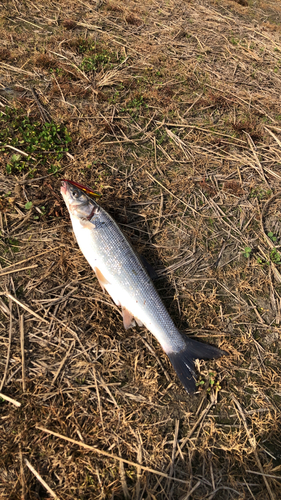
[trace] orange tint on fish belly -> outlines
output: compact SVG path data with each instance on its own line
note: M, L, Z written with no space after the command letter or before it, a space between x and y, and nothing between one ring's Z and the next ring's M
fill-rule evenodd
M133 314L136 313L136 304L130 293L120 287L117 283L111 282L111 278L104 267L102 270L97 266L98 262L94 257L94 253L89 249L88 238L89 230L92 231L93 227L93 223L71 216L73 229L80 248L86 259L95 272L101 287L104 292L106 290L113 300L116 305L122 307L123 320L124 328L127 329L135 325L135 321L139 326L143 326L143 321L139 318L140 314Z

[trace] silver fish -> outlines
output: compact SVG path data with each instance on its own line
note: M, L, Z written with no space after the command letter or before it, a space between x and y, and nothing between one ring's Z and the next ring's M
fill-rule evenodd
M198 358L211 359L219 357L226 353L213 346L201 343L189 338L184 338L175 325L158 294L142 262L112 217L90 196L94 194L87 188L72 181L62 180L61 193L69 211L75 235L80 248L85 257L95 272L102 289L107 291L117 306L122 308L124 328L128 329L136 324L146 327L156 338L169 358L181 382L188 393L194 392L196 388L196 374L193 360Z

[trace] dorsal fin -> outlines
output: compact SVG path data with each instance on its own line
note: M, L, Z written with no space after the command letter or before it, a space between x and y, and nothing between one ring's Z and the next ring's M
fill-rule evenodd
M157 273L153 267L146 259L143 255L139 254L139 257L148 274L151 279L151 280L155 280L159 278L158 274Z

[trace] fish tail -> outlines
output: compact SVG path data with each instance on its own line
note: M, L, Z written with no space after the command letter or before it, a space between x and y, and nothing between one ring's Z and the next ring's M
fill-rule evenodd
M179 378L185 389L189 393L193 393L196 389L196 376L194 359L213 359L218 358L228 353L210 345L202 343L192 339L186 339L185 342L186 346L182 351L167 352L168 356Z

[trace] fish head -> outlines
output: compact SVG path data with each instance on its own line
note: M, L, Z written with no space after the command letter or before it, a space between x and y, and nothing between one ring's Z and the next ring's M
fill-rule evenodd
M92 195L99 196L88 188L69 180L62 180L61 189L61 193L71 216L74 216L83 219L90 219L99 208L98 204L89 196Z

